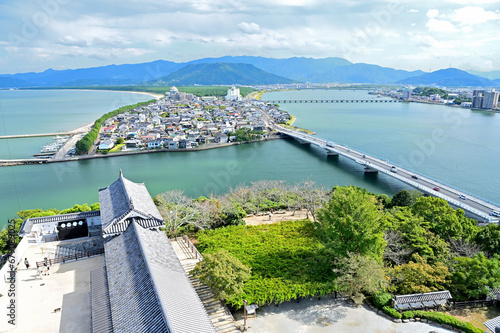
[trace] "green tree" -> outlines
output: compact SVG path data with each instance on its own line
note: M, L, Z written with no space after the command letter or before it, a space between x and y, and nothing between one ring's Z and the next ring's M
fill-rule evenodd
M423 293L436 291L445 290L448 282L448 268L443 264L439 262L431 265L423 258L416 253L415 253L409 263L397 266L392 269L389 274L392 278L398 293L403 294Z
M251 269L240 262L237 258L233 257L230 253L225 250L221 250L212 254L204 254L204 259L196 264L195 268L191 271L191 275L197 278L214 292L215 296L221 299L226 300L236 297L243 293L244 284L247 282L251 274Z
M389 230L386 232L386 236L389 231L394 231L401 234L400 244L395 244L389 243L389 249L398 248L403 249L410 249L411 251L405 253L402 259L405 263L411 258L411 254L417 253L424 258L430 263L439 262L443 262L449 258L449 244L439 236L430 231L430 223L425 221L423 217L413 214L412 210L406 207L396 207L386 213L385 218ZM396 265L402 262L395 262Z
M496 255L491 259L486 258L482 252L472 258L466 257L459 257L455 258L456 262L453 268L450 289L453 293L453 297L459 300L477 299L486 297L491 291L493 289L500 287L500 256Z
M371 257L365 256L355 253L348 253L346 257L340 258L335 264L336 268L333 270L340 276L335 280L339 291L347 295L357 304L361 304L365 298L364 293L373 294L385 290L388 286L388 280L385 274L383 266L381 262Z
M488 224L487 226L481 227L477 235L475 240L478 245L485 251L490 254L495 254L495 253L500 255L500 225Z
M116 142L118 144L123 144L125 140L124 139L123 137L119 137Z
M474 238L477 232L477 229L474 221L466 217L464 211L461 209L454 209L443 199L435 197L419 197L416 201L412 208L413 213L423 217L425 221L429 222L429 229L441 237L446 240L454 238L461 238L469 240Z
M422 193L418 191L410 191L406 189L403 189L395 194L392 199L391 201L391 205L392 207L396 206L403 207L407 206L411 206L415 203L417 198L423 195L422 194Z
M349 253L371 256L380 261L382 260L382 256L385 246L383 227L381 223L381 219L383 215L378 201L373 195L354 187L335 187L329 201L323 208L318 211L318 235L333 252L335 256L344 257Z

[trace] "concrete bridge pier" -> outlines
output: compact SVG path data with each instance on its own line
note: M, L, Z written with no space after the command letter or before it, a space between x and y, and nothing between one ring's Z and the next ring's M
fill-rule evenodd
M296 139L300 144L305 145L309 145L312 144L308 141L301 139L298 138Z
M372 168L366 165L365 164L364 172L367 173L376 173L379 171L377 170Z
M325 149L327 154L327 156L339 156L339 153L336 152L328 149Z

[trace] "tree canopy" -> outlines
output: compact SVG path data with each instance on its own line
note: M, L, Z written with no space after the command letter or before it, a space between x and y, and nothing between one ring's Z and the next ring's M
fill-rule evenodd
M345 257L350 253L369 256L381 261L383 252L386 244L384 237L384 230L381 223L383 215L381 208L376 198L367 192L355 187L335 187L329 201L318 212L318 234L328 248L332 250L334 256Z

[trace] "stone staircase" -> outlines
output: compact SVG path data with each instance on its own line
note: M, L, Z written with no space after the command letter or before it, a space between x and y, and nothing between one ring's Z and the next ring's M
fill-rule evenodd
M189 275L189 273L200 259L196 259L194 254L183 239L171 239L171 243L183 267L206 310L218 333L225 333L240 332L240 331L232 315L225 305L219 300L215 298L211 290L197 279Z

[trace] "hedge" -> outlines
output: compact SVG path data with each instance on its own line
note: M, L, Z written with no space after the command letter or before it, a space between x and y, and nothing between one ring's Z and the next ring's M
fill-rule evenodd
M417 318L426 319L444 325L448 325L461 330L467 333L483 333L483 330L477 328L470 323L461 321L454 317L443 313L431 311L423 311L419 310L413 311L406 311L401 314L391 307L390 309L398 313L399 316L393 316L393 311L385 311L389 307L384 307L383 311L388 314L395 318L410 319Z
M155 102L155 99L147 101L125 106L119 108L113 111L109 112L105 114L95 121L91 131L76 143L76 151L79 155L88 153L89 152L98 136L100 129L102 125L106 120L115 116L119 114L127 112L139 107Z
M380 292L373 295L372 296L372 300L374 304L377 308L382 308L386 306L390 305L392 298L391 294L390 294L386 292Z
M393 308L389 306L384 306L382 309L382 311L392 317L397 319L401 319L402 317L401 313L400 313L396 310Z

